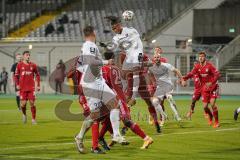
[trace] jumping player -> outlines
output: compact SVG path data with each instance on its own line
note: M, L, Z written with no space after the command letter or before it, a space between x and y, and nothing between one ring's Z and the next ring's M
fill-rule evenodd
M20 95L21 107L23 115L23 123L27 123L26 106L28 100L30 102L32 117L32 124L37 124L36 119L36 111L35 98L36 100L35 91L35 82L37 82L37 91L40 91L40 76L36 64L30 61L30 52L28 51L24 51L23 54L23 61L18 63L16 68L15 75L15 79L16 85L18 90L20 90Z
M122 67L123 74L126 75L126 73L132 72L133 76L133 93L131 97L127 97L127 101L135 101L140 83L139 73L141 68L143 55L143 45L139 34L136 29L135 29L131 27L123 27L121 23L121 21L118 17L110 16L106 17L111 23L112 30L116 35L113 37L112 44L107 46L108 50L113 50L120 49L126 53L126 57L124 60Z

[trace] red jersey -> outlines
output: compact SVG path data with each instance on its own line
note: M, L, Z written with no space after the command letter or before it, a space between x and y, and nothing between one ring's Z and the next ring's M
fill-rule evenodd
M194 90L201 90L202 86L202 84L200 80L199 75L197 74L193 75L191 72L189 73L185 76L184 75L183 79L187 79L187 77L190 78L192 78L194 83Z
M26 64L27 63L21 62L19 63L18 64L15 73L15 80L17 87L19 84L21 92L22 91L34 91L35 89L35 80L34 78L36 77L37 86L39 87L40 85L40 76L37 67L38 66L34 63L30 62ZM19 80L18 78L19 76Z
M121 73L120 69L116 66L110 65L105 65L102 67L103 77L105 80L108 86L115 91L117 95L121 100L126 101L126 100L123 90L123 86L121 80Z
M211 82L213 84L209 89L211 90L215 88L216 88L217 84L217 80L219 79L220 75L219 71L209 62L206 62L205 65L202 65L199 63L196 64L193 69L188 75L184 77L185 80L189 79L192 76L196 74L199 76L202 86L203 87L205 87L205 85L207 82Z

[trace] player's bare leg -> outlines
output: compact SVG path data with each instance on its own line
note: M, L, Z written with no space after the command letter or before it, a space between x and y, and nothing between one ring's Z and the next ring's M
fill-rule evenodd
M36 110L35 101L33 100L28 101L30 102L31 109L32 117L32 124L37 124L36 119Z
M216 104L216 98L211 98L210 100L210 104L212 108L212 110L213 116L215 120L214 125L213 127L216 128L220 127L218 115L218 108Z
M23 115L23 123L26 124L27 122L26 108L27 101L25 100L21 100L21 108Z

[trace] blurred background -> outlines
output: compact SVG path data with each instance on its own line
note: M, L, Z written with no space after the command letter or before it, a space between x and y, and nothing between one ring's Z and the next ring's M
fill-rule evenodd
M61 59L64 63L79 55L83 41L83 34L82 29L87 25L91 25L95 27L97 35L97 44L100 42L110 42L113 36L110 26L104 17L113 15L121 17L124 10L131 10L135 14L133 20L126 22L122 20L124 25L136 28L140 34L144 45L144 52L151 57L155 46L160 46L163 50L163 57L167 58L169 63L180 69L184 75L191 70L196 59L198 51L206 51L209 59L221 72L220 84L221 88L220 92L224 95L240 95L240 0L1 0L0 9L0 71L4 66L8 76L7 94L14 94L14 88L10 85L11 77L10 69L12 65L16 60L14 55L30 49L32 61L38 64L41 75L42 88L41 93L46 94L56 92L49 86L49 78L58 65ZM192 94L193 83L189 81L189 87L183 88L176 83L174 92L177 94ZM67 64L64 72L68 71L71 64ZM64 77L64 83L69 85L69 81Z

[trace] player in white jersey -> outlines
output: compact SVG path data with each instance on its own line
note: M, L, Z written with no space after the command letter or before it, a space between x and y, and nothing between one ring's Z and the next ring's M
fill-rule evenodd
M150 76L151 79L156 87L157 87L155 92L152 98L151 99L154 106L156 110L157 111L164 117L166 118L166 114L164 113L162 109L161 102L164 96L166 96L167 99L173 112L174 112L175 119L178 121L182 120L181 119L177 110L176 104L172 96L173 88L173 84L170 77L170 72L174 72L178 77L181 80L179 81L183 80L182 77L182 75L179 70L175 68L175 67L168 63L164 63L160 61L161 57L161 55L159 54L154 54L154 62L155 62L152 67L149 68Z
M84 95L86 96L87 102L90 108L90 116L86 117L82 125L81 131L79 133L75 138L75 139L79 152L81 152L83 145L83 139L86 132L93 122L93 120L99 119L104 116L110 113L110 120L112 125L113 131L113 141L121 143L126 140L120 135L119 129L120 122L119 107L119 103L114 93L105 82L102 76L102 72L101 67L105 64L112 64L113 60L104 61L95 43L96 39L96 34L95 36L94 27L89 26L84 29L85 43L83 44L82 51L79 58L78 63L77 69L82 73L80 84L82 85ZM103 112L103 106L106 106L105 110Z
M130 97L128 97L128 101L129 99L131 104L135 102L136 95L138 91L140 81L139 78L139 72L141 68L142 64L143 52L143 45L139 34L136 29L135 29L131 27L123 27L119 18L117 17L111 16L106 18L110 20L113 32L116 34L113 38L112 44L107 46L107 48L111 50L115 50L118 48L122 50L126 53L126 57L124 61L122 66L123 74L125 73L125 75L130 72L133 72L133 95Z

